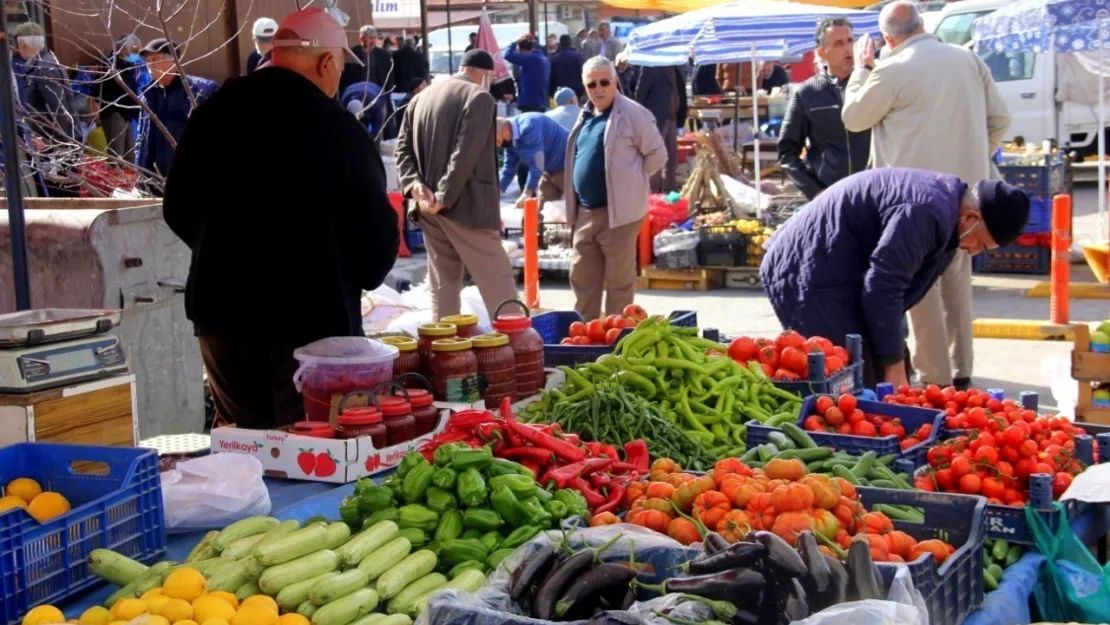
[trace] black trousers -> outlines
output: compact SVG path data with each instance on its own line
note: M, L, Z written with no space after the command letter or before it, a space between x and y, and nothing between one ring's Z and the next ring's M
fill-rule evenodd
M296 346L276 346L266 341L228 336L207 335L199 338L200 350L208 375L209 384L218 416L242 428L268 429L291 424L306 418L302 400L293 383L293 376L299 365L292 355Z

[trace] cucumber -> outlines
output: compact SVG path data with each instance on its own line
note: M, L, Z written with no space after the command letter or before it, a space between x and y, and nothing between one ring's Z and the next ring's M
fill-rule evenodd
M363 588L317 609L311 618L313 625L345 625L367 614L376 607L379 601L378 593L367 588Z
M381 575L377 582L378 593L382 599L388 599L396 596L410 584L431 572L435 569L437 559L434 553L428 550L421 550L408 556Z
M318 608L312 602L305 600L307 601L303 602L297 607L296 612L297 613L307 618L311 619Z
M275 541L300 529L301 525L299 521L293 520L286 520L275 526L263 534L257 544L255 544L254 549L258 548Z
M442 588L448 581L444 575L437 573L430 573L409 584L393 598L388 603L387 612L391 614L416 614L416 600L424 595Z
M264 593L273 596L285 587L298 581L311 577L315 577L336 570L339 565L338 556L332 550L321 550L316 552L276 566L265 569L258 582Z
M408 615L402 614L393 614L372 622L372 625L412 625L413 621Z
M207 576L216 570L235 561L229 558L220 557L216 557L206 560L193 562L193 563L174 566L168 573L172 573L185 568L190 568L195 570L205 576Z
M309 598L315 605L322 606L328 604L366 586L369 581L368 574L356 568L342 573L332 573L325 579L317 583L310 593Z
M134 598L139 596L143 593L136 594L136 590L141 582L149 578L153 578L159 580L159 586L163 578L161 574L166 574L172 567L175 564L171 562L162 562L154 565L149 568L138 578L132 582L120 588L109 596L105 601L104 606L110 609L119 600L125 598Z
M173 561L166 561L153 566L137 579L134 591L134 597L140 597L147 592L161 586L166 578L177 563Z
M1003 539L997 539L991 547L991 559L1004 562L1009 548L1009 543Z
M255 559L251 554L237 561L243 566L244 572L248 580L257 582L266 567L265 567Z
M346 523L340 522L329 524L326 529L327 536L324 549L334 550L343 545L350 539L351 533L350 527Z
M208 579L207 588L209 592L216 591L220 591L235 592L238 588L251 581L245 570L245 566L239 562L234 562L215 571Z
M785 423L781 425L783 431L798 447L803 449L808 448L816 448L818 447L814 440L803 430L794 423Z
M256 535L240 539L227 546L220 554L220 556L237 560L252 554L255 547L259 542L263 535Z
M334 573L330 572L311 578L296 582L287 586L277 593L275 599L279 607L283 612L294 611L300 605L305 602L310 600L310 594L315 585L335 575Z
M90 572L102 579L118 586L124 586L138 579L150 567L108 549L94 549L89 555L87 561Z
M335 551L340 556L342 568L350 568L355 567L374 551L378 549L397 536L399 529L396 523L392 521L382 521L353 537L346 543Z
M277 540L256 547L253 554L258 561L265 566L272 566L282 564L324 548L327 541L328 531L323 525L312 525L293 532Z
M221 553L234 542L243 538L263 534L280 523L277 519L270 517L249 517L235 522L225 528L214 540L213 545L217 552Z
M365 557L357 568L367 573L371 582L376 579L411 553L412 546L408 539L401 537L397 537Z
M248 582L235 591L236 599L241 602L252 596L263 594L256 582Z
M1004 563L1004 567L1008 567L1019 561L1023 554L1023 548L1019 545L1015 544L1009 546Z
M465 570L445 585L424 594L414 602L414 607L415 613L419 615L425 610L430 599L443 590L450 589L456 589L468 592L475 592L481 588L486 580L486 576L481 570L471 569Z
M371 613L352 622L348 625L379 625L383 620L387 618L387 615L379 613Z
M185 564L217 557L219 555L216 551L214 545L215 538L221 533L217 530L214 530L207 533L194 547L190 552L184 561Z

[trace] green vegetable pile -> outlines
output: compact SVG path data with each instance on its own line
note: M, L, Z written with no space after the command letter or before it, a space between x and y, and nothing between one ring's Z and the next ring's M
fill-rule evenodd
M370 528L383 521L394 521L400 529L399 535L407 539L413 547L426 549L438 556L436 570L453 578L466 569L487 572L497 567L504 558L541 531L558 526L563 519L573 516L588 517L588 507L582 495L572 490L549 492L538 485L529 470L518 463L494 458L489 447L473 448L463 444L453 443L436 448L432 463L415 451L405 457L394 474L378 485L366 480L358 481L354 494L342 500L339 511L343 521L355 528Z
M987 538L984 547L984 565L983 572L985 589L989 591L997 589L1003 577L1005 569L1017 562L1024 554L1024 550L1020 545L1007 543L1007 540Z

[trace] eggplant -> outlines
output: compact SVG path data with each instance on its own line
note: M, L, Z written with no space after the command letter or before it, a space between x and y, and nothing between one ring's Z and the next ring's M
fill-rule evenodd
M704 557L685 563L682 568L690 574L699 575L723 571L728 569L752 566L767 554L767 547L760 543L752 543L738 542L725 549Z
M510 597L515 601L519 601L528 591L532 587L542 580L552 569L557 561L558 554L553 544L544 547L520 564L514 572L510 581Z
M847 601L847 597L849 582L849 578L848 573L844 565L839 559L826 555L824 555L825 561L829 569L831 582L829 598L830 598L829 606L838 604Z
M594 567L573 581L554 606L553 617L559 620L572 620L581 616L592 614L600 596L610 588L619 589L622 594L627 591L631 582L635 577L635 571L626 565L611 563L605 563Z
M590 568L594 561L595 552L589 549L584 549L569 557L552 570L537 589L533 603L533 614L536 618L551 620L555 603L563 594L573 581Z
M635 592L631 585L627 587L622 587L618 585L613 585L601 592L599 600L600 606L605 610L627 610L635 601Z
M646 622L638 615L622 610L608 610L600 613L591 618L588 623L590 625L645 625Z
M730 545L718 532L708 532L703 540L703 545L705 550L708 554L712 554L727 549Z
M721 600L711 600L696 595L682 594L680 598L690 601L703 604L710 608L714 618L724 621L729 621L736 615L738 608L729 601Z
M855 539L850 546L846 565L849 579L848 601L876 599L885 599L882 590L881 577L872 560L869 543L865 540Z
M716 573L698 576L681 578L671 578L656 586L642 585L642 587L655 589L662 594L676 592L700 596L708 599L730 601L738 597L759 596L766 584L762 575L751 569L740 568Z
M815 535L811 532L807 531L800 534L797 543L797 548L807 568L807 573L801 577L801 583L813 611L819 611L833 604L836 594L833 584L832 576L824 554L820 552Z
M730 620L730 625L759 625L759 620L757 615L747 610L738 609L734 616Z
M797 578L790 579L786 589L785 602L783 614L790 622L800 621L806 618L810 615L810 608L807 602L807 597L801 584Z
M777 571L792 577L803 577L807 571L804 561L797 551L784 540L772 532L764 531L757 531L754 537L756 541L764 545L767 550L766 562Z

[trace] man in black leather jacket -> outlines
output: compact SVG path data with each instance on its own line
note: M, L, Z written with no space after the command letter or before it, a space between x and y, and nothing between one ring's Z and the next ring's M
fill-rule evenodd
M825 189L846 176L864 170L868 164L870 148L870 131L848 132L842 123L843 89L854 68L853 50L854 38L852 24L844 18L826 18L819 23L816 34L816 55L824 67L824 71L798 85L790 95L778 145L779 162L798 188L808 199L812 199ZM805 148L805 159L800 155Z

